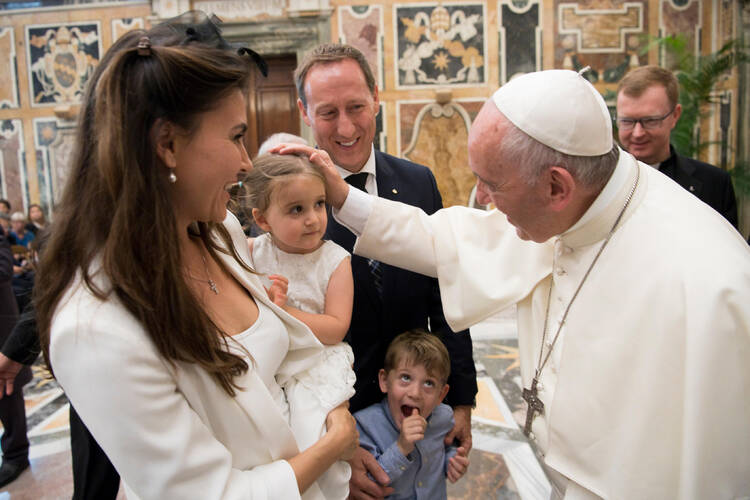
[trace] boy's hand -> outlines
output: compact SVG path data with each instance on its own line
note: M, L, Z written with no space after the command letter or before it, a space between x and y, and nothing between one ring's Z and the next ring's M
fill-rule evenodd
M469 461L465 447L459 447L456 454L449 459L447 470L447 477L451 483L454 483L464 475L469 465Z
M404 456L406 456L413 451L416 442L424 438L424 435L427 423L425 419L421 416L416 408L412 412L411 416L407 417L402 421L401 428L401 432L397 442L399 449Z
M283 307L287 301L288 279L280 275L269 275L268 279L272 281L271 287L265 288L270 300L280 307Z

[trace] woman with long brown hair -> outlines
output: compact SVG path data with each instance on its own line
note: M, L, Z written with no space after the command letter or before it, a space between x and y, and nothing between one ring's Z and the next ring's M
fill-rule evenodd
M48 364L88 428L121 474L131 498L300 498L322 498L315 481L334 461L348 457L358 443L352 416L343 405L328 413L328 433L301 454L288 426L288 404L279 384L315 363L322 347L306 326L273 304L250 267L245 238L237 219L227 211L228 189L251 164L242 140L247 126L245 92L250 70L247 58L229 49L210 20L197 21L193 14L148 30L129 33L117 41L102 59L84 97L72 169L41 266L35 294L41 344Z

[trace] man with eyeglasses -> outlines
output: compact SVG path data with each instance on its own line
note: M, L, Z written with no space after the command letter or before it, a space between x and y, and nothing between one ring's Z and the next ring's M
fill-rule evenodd
M656 168L720 213L736 228L738 223L736 200L730 176L726 171L706 163L679 155L670 144L670 134L680 117L681 107L678 102L679 88L677 79L671 71L654 65L648 65L633 70L622 79L617 89L617 115L616 122L621 145L639 160Z

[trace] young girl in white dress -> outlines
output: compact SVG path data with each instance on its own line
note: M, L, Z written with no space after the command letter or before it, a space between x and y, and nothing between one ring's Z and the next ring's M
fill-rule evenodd
M290 426L302 451L313 444L325 433L325 419L329 411L353 396L354 390L353 354L350 346L342 341L349 327L353 301L353 281L349 253L333 242L322 240L327 224L325 183L321 172L305 156L266 154L257 158L246 180L246 208L250 208L256 224L265 234L247 239L255 270L268 278L267 286L270 298L278 305L307 325L325 347L318 363L285 384L284 388L290 408ZM334 464L317 482L327 499L345 499L348 495L348 483L351 473L348 463L341 461Z

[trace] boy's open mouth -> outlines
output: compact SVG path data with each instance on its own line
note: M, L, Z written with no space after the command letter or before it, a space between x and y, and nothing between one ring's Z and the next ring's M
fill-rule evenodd
M415 407L407 405L401 405L401 410L403 417L408 417L412 415L412 411L416 409L419 413L419 409Z

